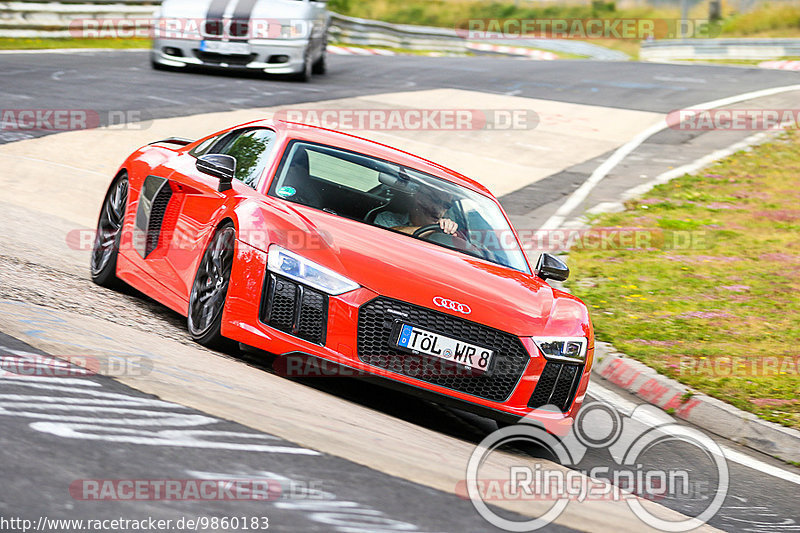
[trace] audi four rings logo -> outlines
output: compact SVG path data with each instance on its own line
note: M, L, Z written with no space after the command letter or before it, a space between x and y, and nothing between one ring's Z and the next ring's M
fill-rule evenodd
M464 304L441 297L435 297L433 300L434 304L439 307L455 311L466 315L471 314L472 310L468 305Z

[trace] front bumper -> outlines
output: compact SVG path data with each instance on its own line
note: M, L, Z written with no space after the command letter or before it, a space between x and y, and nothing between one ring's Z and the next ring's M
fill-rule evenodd
M514 336L438 311L390 300L364 287L340 296L325 297L324 305L319 303L319 293L298 291L295 305L285 299L272 311L275 294L287 294L292 298L291 281L275 289L274 280L265 282L267 253L237 240L237 254L222 323L222 335L275 354L283 354L288 357L309 356L334 363L348 370L344 373L318 372L318 366L305 367L295 361L281 368L311 368L311 374L288 373L289 377L348 376L378 378L394 387L399 387L416 395L506 422L514 422L526 416L542 424L550 433L563 434L569 430L585 396L592 362L593 347L590 343L585 366L547 361L539 352L532 340ZM392 311L410 313L410 321L437 320L439 329L450 327L451 334L468 341L476 335L494 336L492 343L513 359L496 366L494 374L476 377L465 377L461 374L427 375L419 372L419 366L390 365L390 358L398 356L386 343L386 314L375 315L376 304L392 301ZM311 319L324 321L324 330L311 328Z
M309 43L308 39L290 40L249 40L250 55L233 55L204 52L200 50L201 41L181 39L170 39L156 38L153 43L151 58L154 63L169 67L200 67L234 69L253 71L260 71L271 74L292 74L302 72Z

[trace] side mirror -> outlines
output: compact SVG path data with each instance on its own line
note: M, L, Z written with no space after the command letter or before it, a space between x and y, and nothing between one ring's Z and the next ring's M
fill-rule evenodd
M236 169L236 159L230 155L218 154L209 154L201 156L197 159L196 166L199 171L206 174L220 179L219 192L223 192L231 189Z
M568 278L570 273L569 269L565 263L553 255L546 253L542 253L538 261L536 268L536 273L541 279L546 280L551 279L557 281L566 281Z

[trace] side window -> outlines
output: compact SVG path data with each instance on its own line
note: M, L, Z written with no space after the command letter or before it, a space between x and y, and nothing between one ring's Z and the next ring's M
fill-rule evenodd
M235 178L252 188L256 187L261 176L272 153L276 134L273 130L259 128L233 132L222 137L206 153L232 155L237 161Z

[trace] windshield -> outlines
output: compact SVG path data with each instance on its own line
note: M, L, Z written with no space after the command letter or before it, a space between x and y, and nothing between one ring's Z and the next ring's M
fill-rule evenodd
M474 191L410 168L360 154L312 143L293 141L285 154L277 177L272 184L268 194L388 230L401 233L524 272L529 272L525 257L504 215L494 200Z

